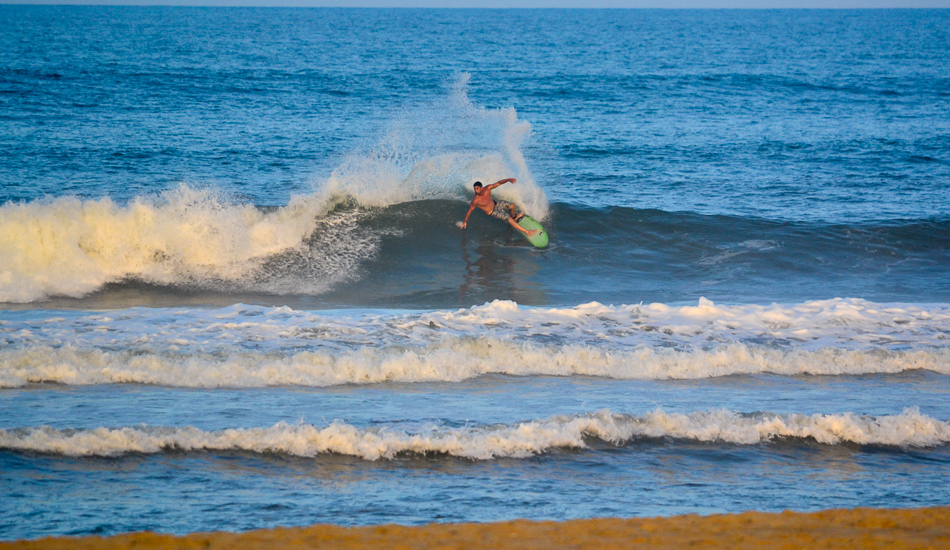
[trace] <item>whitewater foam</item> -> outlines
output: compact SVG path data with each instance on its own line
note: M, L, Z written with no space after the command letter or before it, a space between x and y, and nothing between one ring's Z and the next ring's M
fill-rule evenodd
M218 451L246 451L308 457L329 453L353 456L368 460L389 459L401 454L439 454L481 460L505 457L523 458L563 448L586 448L592 439L620 446L638 440L659 438L740 445L762 444L777 440L813 440L826 445L850 444L907 447L931 447L950 443L950 423L929 417L914 409L905 409L901 414L877 417L864 416L851 413L814 415L759 413L749 415L723 410L696 412L687 414L656 411L641 416L617 414L607 411L571 416L559 416L511 425L487 425L458 427L434 425L413 431L394 426L361 427L338 421L321 428L306 424L279 423L267 428L242 428L208 431L192 427L101 427L87 430L59 429L47 427L0 430L0 449L74 456L118 456L131 453Z
M108 198L83 201L72 197L0 206L0 302L29 302L53 295L82 296L109 282L132 278L159 284L184 284L207 280L233 281L247 277L260 267L262 258L301 248L315 226L315 219L325 213L326 205L300 198L273 212L265 213L249 205L230 204L208 190L195 190L183 185L156 197L139 197L126 206L117 205Z
M756 348L739 343L710 350L687 351L644 349L620 352L581 346L545 347L493 339L454 339L413 349L366 347L356 351L339 353L308 351L288 355L244 352L223 354L144 353L137 351L82 350L67 346L59 348L41 347L0 351L0 387L19 387L31 383L49 382L76 385L134 383L178 387L259 387L293 385L319 387L347 384L366 384L396 382L456 382L491 374L519 376L591 376L618 379L700 379L740 374L817 375L855 375L927 370L950 376L950 349L885 352L825 349L810 352Z
M410 347L457 337L485 337L557 345L586 345L606 349L630 350L638 346L686 350L713 348L720 344L747 343L775 348L815 350L821 348L889 350L939 348L950 346L950 305L879 304L859 299L835 299L784 305L722 305L700 297L696 305L671 305L660 303L613 306L595 302L562 308L525 307L511 301L498 300L469 308L427 311L360 310L312 311L239 304L222 308L133 308L105 313L43 310L0 313L0 334L10 346L74 344L78 347L132 348L143 336L155 350L172 338L184 341L181 352L216 352L224 348L239 349L250 340L254 350L274 351L307 348L350 349L367 345Z
M609 306L594 303L568 308L526 308L505 300L455 311L405 312L318 312L239 305L218 309L133 309L103 313L23 311L0 314L0 388L43 382L82 384L138 383L180 387L255 387L289 385L316 386L394 382L460 381L490 374L522 376L594 376L621 379L696 379L740 374L819 375L854 375L925 370L950 375L950 309L944 306L884 305L841 299L784 306L724 306L702 299L694 306L645 305Z

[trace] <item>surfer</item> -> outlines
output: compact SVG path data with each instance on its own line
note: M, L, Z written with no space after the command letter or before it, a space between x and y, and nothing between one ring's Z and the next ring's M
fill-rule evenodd
M467 228L467 222L471 214L476 207L480 209L488 215L507 222L514 228L528 236L534 236L539 230L526 230L517 223L526 215L515 205L505 200L494 200L491 195L491 191L501 185L508 182L515 183L516 178L508 178L484 187L480 181L476 181L473 185L475 195L461 225L462 229Z

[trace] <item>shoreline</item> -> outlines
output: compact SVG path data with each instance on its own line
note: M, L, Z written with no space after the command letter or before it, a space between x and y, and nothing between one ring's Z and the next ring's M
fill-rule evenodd
M0 542L0 550L115 549L135 548L144 549L200 548L249 550L318 548L326 549L490 549L595 548L599 549L628 548L669 550L691 548L718 549L840 548L859 549L903 549L950 548L950 506L912 509L840 509L806 513L792 512L773 513L753 512L705 516L690 515L650 518L605 518L574 520L560 522L517 520L494 523L430 524L422 526L386 525L351 527L322 524L305 527L267 529L238 533L222 532L194 533L180 536L146 532L129 533L112 536L56 537Z

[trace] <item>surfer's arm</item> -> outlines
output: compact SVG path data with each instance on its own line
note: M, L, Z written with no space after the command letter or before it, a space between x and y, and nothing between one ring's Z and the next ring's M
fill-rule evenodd
M487 189L490 190L494 189L501 185L505 183L511 182L513 183L517 181L515 178L506 178L508 179L501 180L495 183L488 186Z
M462 223L462 229L465 229L467 226L467 222L471 214L475 208L476 206L474 200L473 200L468 210Z

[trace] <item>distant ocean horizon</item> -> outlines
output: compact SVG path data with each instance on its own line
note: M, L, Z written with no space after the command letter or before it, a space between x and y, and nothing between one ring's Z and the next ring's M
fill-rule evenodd
M647 516L698 513L950 505L950 236L950 12L941 10L500 10L46 6L0 5L0 287L0 540L154 530L175 533L329 523L344 525ZM552 243L538 250L506 224L476 211L461 230L475 180L487 184L516 177L493 192L544 223Z

